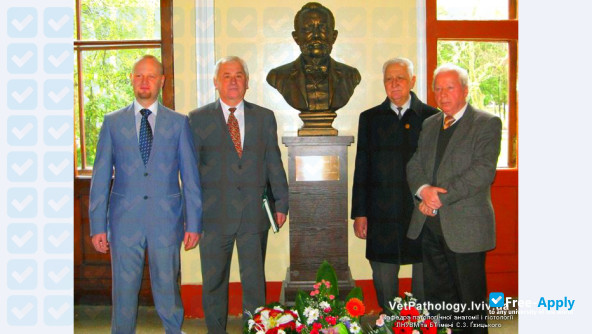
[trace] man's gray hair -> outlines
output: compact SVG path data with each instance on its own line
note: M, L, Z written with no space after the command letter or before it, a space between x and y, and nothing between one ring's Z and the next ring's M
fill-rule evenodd
M389 66L395 64L400 64L406 66L409 77L412 78L414 74L414 68L413 64L409 59L401 57L396 57L388 60L384 63L382 68L383 76L384 76L388 67Z
M221 65L230 62L236 61L240 63L242 67L246 77L247 83L249 79L249 73L247 65L245 61L241 58L237 56L228 56L220 59L216 62L214 72L214 80L217 80L218 75L220 68Z
M434 89L435 81L437 75L443 72L450 72L452 71L457 73L462 87L464 88L468 88L468 71L463 68L454 64L448 63L440 66L434 71L432 85L432 89Z

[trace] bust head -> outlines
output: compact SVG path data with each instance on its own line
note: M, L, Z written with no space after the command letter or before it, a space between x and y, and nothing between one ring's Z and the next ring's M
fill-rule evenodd
M291 33L295 41L299 46L302 54L307 58L312 59L325 58L329 56L338 34L338 32L335 28L335 20L331 11L319 3L311 2L304 5L297 13L294 20L294 31Z

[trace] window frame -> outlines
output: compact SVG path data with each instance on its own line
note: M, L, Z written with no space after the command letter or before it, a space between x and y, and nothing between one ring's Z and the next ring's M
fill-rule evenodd
M75 7L76 27L74 45L74 50L76 57L77 76L78 86L78 114L73 116L78 119L80 136L79 140L81 159L81 166L74 169L74 174L76 178L80 176L89 176L92 172L92 166L87 166L86 161L86 151L84 121L85 116L84 111L84 75L82 70L83 66L83 52L95 50L111 50L160 48L165 78L165 82L162 91L162 104L169 108L174 109L174 66L173 61L174 57L173 36L173 0L160 0L161 38L152 40L102 40L98 41L82 40L81 21L81 13L82 7L81 0L76 0ZM76 142L74 142L74 161L78 161ZM77 140L75 134L74 141Z
M508 168L517 168L518 152L518 129L517 80L518 25L517 10L517 0L508 0L508 20L437 20L437 0L426 0L426 40L428 103L436 106L434 94L431 88L433 80L432 74L437 66L437 43L441 40L446 40L480 42L507 42L509 55L508 100L509 111L508 116Z

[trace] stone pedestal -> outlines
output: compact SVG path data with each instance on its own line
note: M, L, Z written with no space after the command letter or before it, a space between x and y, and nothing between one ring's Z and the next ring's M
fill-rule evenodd
M290 235L290 264L282 287L281 302L289 305L293 303L298 290L311 291L316 278L316 273L321 263L326 260L333 266L337 274L340 296L346 296L354 286L348 263L348 168L347 148L353 141L353 136L325 136L291 137L282 137L282 141L288 148L289 173L290 215L289 231Z

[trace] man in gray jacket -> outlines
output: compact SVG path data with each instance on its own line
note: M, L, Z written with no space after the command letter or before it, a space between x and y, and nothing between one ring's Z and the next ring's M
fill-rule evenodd
M407 174L410 187L417 199L408 234L410 238L415 239L422 235L425 294L427 300L436 303L464 303L469 309L472 303L486 302L485 253L495 247L495 220L490 195L490 186L494 179L499 154L502 124L500 119L490 113L476 109L466 102L468 91L468 76L466 70L454 65L446 64L436 69L434 73L434 89L437 105L443 111L424 121L417 150L407 166ZM486 333L488 328L479 326L487 323L484 317L481 321L467 321L459 326L464 333ZM467 309L467 315L486 315L485 310L479 311Z

